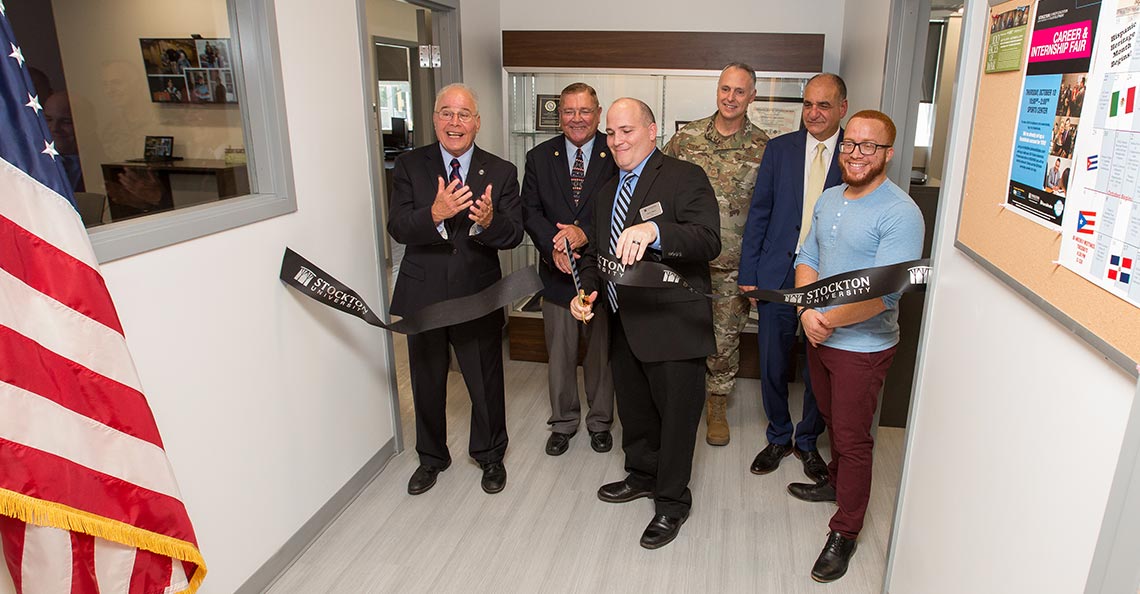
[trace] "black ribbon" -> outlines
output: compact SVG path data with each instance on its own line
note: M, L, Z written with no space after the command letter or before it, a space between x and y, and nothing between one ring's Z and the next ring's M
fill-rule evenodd
M758 289L741 293L742 296L768 302L784 303L807 307L816 307L857 302L894 293L925 290L927 281L932 270L929 259L920 259L891 265L862 269L843 273L820 280L808 286L782 290ZM599 273L606 280L618 285L653 288L681 288L709 298L724 298L728 297L703 293L695 289L677 272L665 264L648 261L643 261L627 266L608 256L599 254L597 258Z
M357 317L374 326L402 334L413 334L474 320L532 294L543 287L533 266L519 269L478 293L427 305L394 323L384 323L356 292L311 263L287 247L283 257L280 279L287 285L322 304Z

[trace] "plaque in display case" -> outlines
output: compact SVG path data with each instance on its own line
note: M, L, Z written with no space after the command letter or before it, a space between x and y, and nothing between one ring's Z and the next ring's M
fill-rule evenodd
M560 121L558 112L560 100L560 95L544 94L537 94L535 99L536 103L536 117L535 130L539 132L560 132Z

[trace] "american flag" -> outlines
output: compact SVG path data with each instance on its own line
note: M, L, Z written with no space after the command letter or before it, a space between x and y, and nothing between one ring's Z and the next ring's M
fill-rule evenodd
M37 96L0 0L0 223L0 543L16 589L22 594L157 593L195 592L207 571L190 521L131 358L115 308L100 273L61 164L41 112L44 98Z

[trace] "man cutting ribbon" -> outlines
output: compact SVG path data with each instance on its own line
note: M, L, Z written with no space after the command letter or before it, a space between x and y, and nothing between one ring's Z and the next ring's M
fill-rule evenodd
M598 498L609 503L622 503L653 496L656 513L639 540L644 548L656 549L673 541L688 516L693 497L688 489L696 435L704 403L705 357L715 352L711 306L703 296L680 291L662 291L638 287L617 286L600 280L595 254L604 251L626 266L644 258L669 264L700 292L711 291L708 262L718 255L721 248L718 206L708 179L698 166L663 155L656 148L657 126L650 108L638 99L619 98L607 112L607 141L620 173L600 188L594 214L597 224L580 264L583 288L590 293L585 300L572 298L570 311L579 321L592 318L594 303L603 292L602 305L610 311L611 355L617 403L623 426L626 478L600 487Z

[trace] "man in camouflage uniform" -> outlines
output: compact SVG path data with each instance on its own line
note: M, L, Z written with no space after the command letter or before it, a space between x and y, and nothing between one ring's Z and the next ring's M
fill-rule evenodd
M720 211L722 250L718 258L709 263L714 294L726 297L712 301L717 354L708 357L706 374L707 404L707 443L722 446L729 443L729 429L726 418L727 398L733 388L739 365L739 339L750 312L750 301L741 296L737 283L742 239L757 173L769 137L748 120L747 110L755 95L755 71L744 63L731 63L722 70L717 87L717 112L709 117L691 122L676 133L664 149L665 154L699 165L705 172L716 194Z

